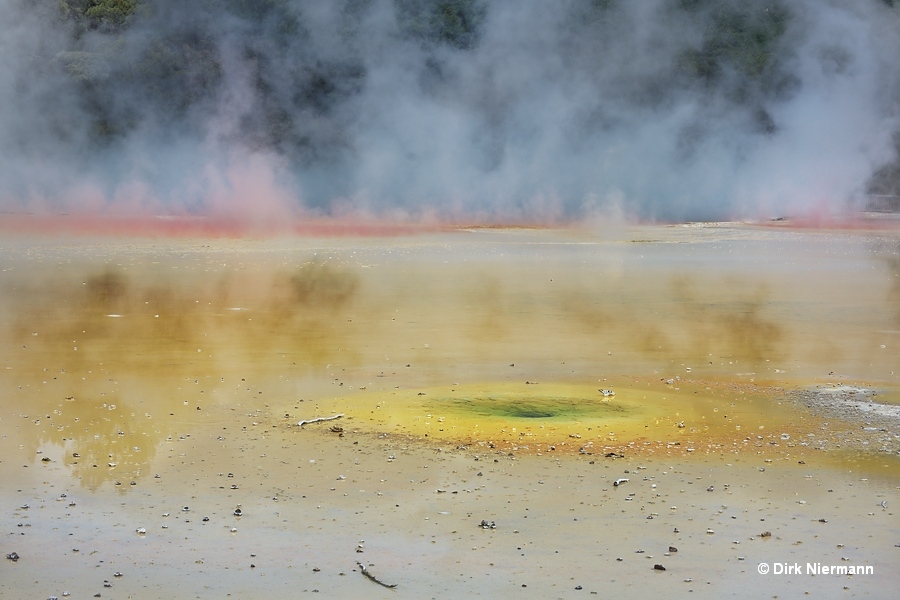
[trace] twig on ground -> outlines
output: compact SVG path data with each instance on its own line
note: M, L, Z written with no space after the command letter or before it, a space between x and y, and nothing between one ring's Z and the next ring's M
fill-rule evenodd
M362 574L370 580L377 584L387 588L391 588L392 589L397 587L397 584L388 584L380 580L370 573L366 568L361 562L357 561L357 564L360 568Z
M316 423L317 422L334 420L340 418L344 416L343 414L338 414L328 417L320 417L307 420L302 420L298 422L298 426L301 427L306 424Z

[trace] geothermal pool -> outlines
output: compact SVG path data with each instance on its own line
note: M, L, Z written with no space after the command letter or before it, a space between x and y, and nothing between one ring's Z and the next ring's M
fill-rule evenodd
M900 526L896 516L900 468L900 233L895 229L822 231L723 223L590 230L468 229L382 237L232 239L5 236L0 257L0 450L2 555L17 553L0 564L0 594L87 597L296 597L300 595L402 597L576 597L593 592L631 597L683 588L700 597L739 597L748 585L772 595L855 593L872 598L899 584ZM836 577L759 574L762 561L872 565L875 574ZM358 561L394 589L386 589L360 575ZM299 426L301 420L342 416Z

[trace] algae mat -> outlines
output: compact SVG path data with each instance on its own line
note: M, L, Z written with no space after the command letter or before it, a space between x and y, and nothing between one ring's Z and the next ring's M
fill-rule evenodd
M768 440L786 441L818 426L813 416L798 413L795 407L781 398L783 390L768 387L721 382L633 379L601 382L605 386L583 383L489 383L356 394L320 403L320 408L345 415L355 429L382 434L399 434L419 438L466 443L482 443L532 451L574 449L584 452L595 444L611 448L623 445L642 445L692 448L697 445L721 447ZM603 390L613 391L614 395L604 395Z

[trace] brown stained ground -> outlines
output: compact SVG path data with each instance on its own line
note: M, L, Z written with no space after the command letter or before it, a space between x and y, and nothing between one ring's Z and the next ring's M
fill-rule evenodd
M592 591L626 597L691 589L694 597L739 597L751 585L772 596L856 594L870 598L897 583L898 427L810 410L791 395L792 391L837 384L878 390L881 403L897 402L900 379L900 306L898 296L900 238L895 231L820 232L757 228L735 224L603 231L477 230L382 238L228 240L6 237L0 245L0 451L2 555L15 551L22 559L0 563L0 597L71 592L73 597L296 597L302 595L397 597L579 597ZM755 572L758 561L838 561L876 565L876 578L762 577ZM360 577L354 561L365 559L377 577L400 585L392 592ZM298 427L298 421L337 414L342 418ZM480 520L496 521L497 529L480 529Z

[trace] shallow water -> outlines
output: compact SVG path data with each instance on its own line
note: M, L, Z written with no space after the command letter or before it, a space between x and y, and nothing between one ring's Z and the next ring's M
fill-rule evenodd
M759 494L772 496L765 510L819 554L804 557L783 538L781 554L806 559L835 553L810 538L819 521L790 495L806 493L839 517L835 496L794 480L801 461L820 485L837 488L847 512L841 531L870 563L890 547L897 520L879 502L894 499L900 478L897 430L810 412L785 396L790 390L841 384L878 391L878 402L897 403L900 376L900 236L895 232L819 232L718 225L702 227L644 227L618 231L477 230L370 239L181 240L6 237L0 255L0 468L8 506L32 505L3 514L4 533L24 536L19 555L60 555L55 581L95 594L99 581L83 581L87 559L71 553L64 531L114 565L119 552L146 593L189 597L264 589L277 598L297 592L288 582L318 564L343 564L320 576L334 596L358 594L351 571L357 538L367 537L365 557L383 557L373 570L386 579L399 572L410 594L505 593L528 578L532 598L563 593L596 562L614 561L617 540L598 539L595 555L566 552L566 539L661 513L684 528L634 468L645 460L659 479L679 468L729 489L733 501L752 513ZM713 580L723 556L737 578L749 567L705 538L705 525L694 534L693 578ZM25 558L3 575L8 594L29 588L47 565L28 567ZM683 482L681 510L698 522L718 511ZM608 482L623 475L640 494L632 507ZM743 536L758 534L756 523L728 523L714 524ZM707 598L740 592L740 586L705 584ZM504 521L498 532L469 531L483 517ZM618 573L621 583L643 573L643 557ZM638 539L666 539L659 520ZM864 498L853 495L860 477L873 479ZM563 525L572 509L591 527ZM297 421L336 415L341 419L297 427ZM529 507L545 516L540 524L523 520ZM257 571L249 568L250 553L266 556ZM791 514L804 514L803 530L792 530ZM237 503L251 509L236 522L231 513ZM528 543L511 531L509 509ZM822 581L812 588L826 594L839 591ZM541 549L520 562L521 547ZM558 571L573 582L548 583ZM133 534L136 527L150 523L146 537ZM186 504L193 514L170 519ZM304 578L303 591L321 585ZM745 465L732 478L730 463Z
M0 379L4 392L1 431L33 451L65 447L66 459L90 488L112 477L143 478L160 442L206 420L203 410L217 404L244 413L309 418L330 410L358 417L353 425L416 436L514 442L518 436L551 445L584 442L676 441L693 432L719 443L762 430L776 436L797 428L791 410L769 400L768 387L836 381L881 388L889 401L900 381L900 241L895 233L817 233L719 226L642 228L601 237L590 233L523 230L460 232L387 239L175 241L10 239L3 244L0 307L4 327ZM605 399L599 390L609 388L617 394Z

